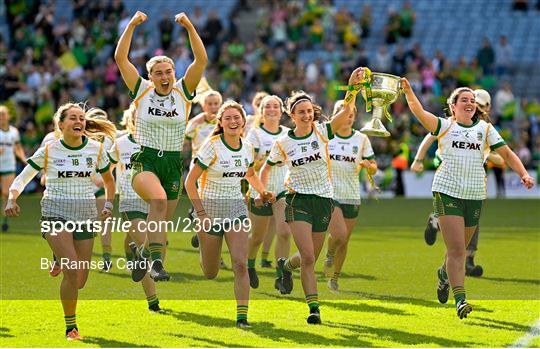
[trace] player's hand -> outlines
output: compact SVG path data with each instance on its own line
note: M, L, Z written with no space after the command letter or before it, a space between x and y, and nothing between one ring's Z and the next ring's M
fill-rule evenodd
M6 204L5 211L4 209L5 216L10 217L18 217L20 213L20 208L16 201L14 200L8 200Z
M420 173L424 171L424 167L423 162L418 160L414 160L414 161L411 166L411 171L412 171L416 173Z
M352 72L350 77L349 80L349 85L356 85L360 83L364 78L364 67L361 67L357 68Z
M108 218L112 218L112 211L108 209L104 208L101 212L100 215L100 219L103 221L107 220Z
M186 28L193 27L193 25L187 16L183 11L175 16L175 22L181 25Z
M108 201L105 201L104 207L100 214L100 219L103 221L107 220L107 219L112 217L112 212L114 207L112 202Z
M140 11L137 11L133 17L131 19L129 23L129 25L137 26L141 24L147 20L147 15L144 13Z
M263 206L264 202L262 197L260 196L262 195L258 195L254 200L255 207L259 208Z
M276 201L276 197L274 193L272 192L264 191L261 196L264 203L273 203Z
M521 183L528 189L531 189L535 184L535 182L533 178L527 174L528 175L524 175L521 179Z
M401 88L405 94L413 92L411 86L409 82L406 78L402 77L400 81L401 83Z

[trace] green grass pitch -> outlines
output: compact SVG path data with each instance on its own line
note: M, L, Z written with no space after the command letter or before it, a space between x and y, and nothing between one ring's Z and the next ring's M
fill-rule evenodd
M453 301L441 306L436 299L436 269L441 264L444 248L440 234L434 246L424 245L423 231L431 205L429 200L396 199L374 201L363 204L358 223L350 242L349 253L340 281L341 294L329 293L324 277L318 277L323 326L310 326L305 323L307 309L302 292L299 273L295 273L295 288L291 295L281 296L273 288L274 270L259 268L260 288L252 291L249 313L252 330L243 331L235 328L235 306L231 271L222 270L216 280L205 280L198 264L198 252L189 245L189 233L171 233L166 266L172 277L171 282L158 284L159 304L168 311L165 315L149 314L140 285L133 283L126 271L113 267L110 273L91 271L87 285L81 292L77 313L78 324L85 341L73 343L65 341L62 309L58 298L60 278L51 278L45 270L40 270L39 258L51 256L47 243L39 236L39 198L23 197L21 201L22 217L10 220L10 231L0 235L0 320L0 347L217 347L427 347L507 347L525 335L540 316L540 200L488 200L484 207L479 248L476 260L485 270L483 278L467 278L465 288L474 310L466 320L457 319ZM122 233L113 235L113 258L123 256ZM100 260L101 246L96 238L93 258ZM537 336L529 342L529 346L540 346L540 340ZM183 202L177 212L185 212L186 206ZM323 268L319 259L318 270Z

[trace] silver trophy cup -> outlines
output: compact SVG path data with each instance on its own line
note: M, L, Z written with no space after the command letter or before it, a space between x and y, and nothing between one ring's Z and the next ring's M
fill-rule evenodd
M394 75L374 72L371 76L371 95L373 110L373 114L372 119L359 131L367 135L379 137L389 137L390 133L387 131L382 122L383 115L387 117L391 122L392 118L387 109L389 105L396 101L400 93L400 77ZM369 96L369 92L364 89L361 93L366 101Z

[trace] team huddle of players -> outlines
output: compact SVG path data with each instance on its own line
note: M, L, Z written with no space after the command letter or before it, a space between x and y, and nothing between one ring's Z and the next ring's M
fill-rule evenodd
M327 286L334 291L339 291L338 279L346 256L348 241L359 213L360 197L359 173L363 168L370 176L378 170L368 137L352 129L356 113L355 105L358 88L367 76L362 66L350 74L345 100L337 101L328 121L320 123L323 112L310 95L302 91L292 91L286 101L275 95L264 95L252 116L247 116L242 105L234 101L223 101L216 90L200 95L203 112L188 121L193 101L208 61L201 39L185 14L178 14L174 20L187 30L194 60L180 80L175 79L174 62L166 56L155 56L146 63L149 80L142 78L127 56L135 28L147 19L145 13L136 12L120 38L115 54L115 59L133 102L124 116L125 133L116 139L115 128L102 111L71 103L61 106L55 114L56 135L28 159L28 164L11 185L5 211L7 216L16 216L21 212L16 200L32 177L42 170L46 188L42 202L42 220L58 222L111 217L117 186L119 194L119 210L125 220L156 222L172 220L183 185L193 207L193 216L202 222L212 222L207 227L200 225L192 242L199 247L201 268L207 278L216 278L222 262L221 249L224 239L228 247L234 278L234 290L237 303L237 328L250 328L247 319L250 287L257 288L259 284L255 263L257 252L271 225L276 233L276 271L275 288L282 294L290 294L293 288L293 271L298 267L309 312L307 323L321 324L317 285L314 267L325 241L325 231L330 233L324 268L331 277ZM451 286L458 316L463 319L472 309L465 299L464 278L465 247L477 226L485 193L484 150L488 148L498 152L519 175L527 188L535 183L494 128L477 114L474 91L467 88L456 89L447 101L453 117L439 118L424 110L405 78L401 81L410 108L422 125L438 139L442 163L433 183L434 206L447 247L445 262L439 271L439 300L446 303ZM170 280L165 265L167 230L130 231L125 241L126 255L137 262L131 273L133 281L141 281L151 310L161 312L154 282ZM55 274L62 272L61 297L64 310L67 340L81 340L76 321L77 294L88 278L88 270L61 270L56 267ZM91 260L93 231L71 234L43 234L56 257L74 260ZM191 139L193 159L185 181L182 175L184 138ZM110 257L110 234L103 234L104 258ZM105 190L97 210L95 197L96 184ZM285 113L295 126L289 129L280 124ZM299 251L290 255L290 236ZM115 187L111 163L117 167ZM243 179L250 185L246 194L243 188ZM251 228L241 223L250 217ZM78 175L65 176L66 170Z

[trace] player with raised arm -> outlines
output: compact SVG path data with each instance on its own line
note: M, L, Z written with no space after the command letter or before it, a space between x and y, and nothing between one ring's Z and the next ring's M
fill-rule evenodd
M446 264L438 270L438 277L440 282L447 280L454 294L457 314L460 320L472 311L472 307L467 301L464 287L466 247L475 231L481 215L483 201L486 199L486 186L484 165L484 153L487 148L495 150L520 177L523 185L530 190L534 185L534 179L530 176L517 156L507 145L492 125L476 117L475 91L463 86L453 91L447 101L453 117L448 119L440 118L425 110L414 93L407 79L401 78L401 84L411 111L424 127L437 137L442 162L437 171L432 186L435 212L439 219L439 223L446 247Z
M281 258L278 263L282 273L282 282L284 293L291 293L293 286L292 271L301 266L301 279L310 314L307 319L308 324L321 324L315 269L315 263L322 249L334 206L333 199L334 192L331 179L330 156L327 143L334 137L334 133L355 116L352 111L358 90L352 89L346 93L344 109L329 122L320 124L316 123L322 113L321 107L314 103L311 96L302 91L294 91L288 99L286 111L294 122L295 128L276 140L269 156L261 171L261 180L265 186L268 182L272 171L276 164L285 163L289 171L289 176L285 183L287 189L285 215L299 252L286 260ZM349 86L358 85L364 76L364 68L356 68L349 78ZM344 242L345 231L336 236L336 243L340 244L340 237Z
M134 138L142 149L132 157L132 185L136 193L149 204L148 221L161 222L171 218L176 208L182 185L182 154L186 125L195 91L203 75L208 59L203 43L196 30L185 13L176 14L175 21L187 30L195 61L187 69L184 77L177 81L175 77L174 62L167 56L155 56L146 63L149 80L143 79L128 58L129 48L135 28L148 19L144 13L137 11L128 24L119 40L114 57L136 107ZM141 256L153 260L149 275L156 281L166 281L171 278L163 266L162 254L166 244L166 232L163 228L156 231L147 230L148 250L142 246L138 249Z

